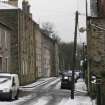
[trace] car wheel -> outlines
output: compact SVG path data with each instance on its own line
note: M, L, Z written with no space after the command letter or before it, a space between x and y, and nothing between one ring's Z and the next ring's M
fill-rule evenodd
M19 95L19 90L18 88L17 93L15 97L16 101L18 99Z
M61 86L61 89L63 89L63 86Z
M9 94L9 100L12 100L12 91L10 91Z
M77 79L75 79L75 83L77 83Z

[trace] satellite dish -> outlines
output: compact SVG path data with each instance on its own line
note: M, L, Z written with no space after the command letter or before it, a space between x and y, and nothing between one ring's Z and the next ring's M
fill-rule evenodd
M81 27L80 29L79 27L79 32L83 33L84 31L85 33L86 29L85 27Z

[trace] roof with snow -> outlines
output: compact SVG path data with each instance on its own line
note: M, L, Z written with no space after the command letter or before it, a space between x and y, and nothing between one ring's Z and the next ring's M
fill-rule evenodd
M0 9L19 9L19 8L11 5L7 3L0 2Z

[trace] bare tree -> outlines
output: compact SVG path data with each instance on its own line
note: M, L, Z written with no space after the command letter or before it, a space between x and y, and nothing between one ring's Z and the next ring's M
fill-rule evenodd
M73 58L72 59L73 51L73 42L68 43L64 42L60 42L59 45L59 52L60 66L60 70L62 70L62 65L63 67L63 69L66 70L72 69L73 65L73 60L72 62ZM81 52L80 53L82 46L78 44L77 47L76 61L76 69L78 69L79 71L80 67L80 58L81 60L80 56Z
M53 24L52 24L48 22L42 24L42 28L41 28L44 33L49 36L53 36L51 35L55 34L54 28Z
M58 41L59 43L61 39L60 38L57 32L55 31L54 26L52 23L48 22L44 23L43 22L41 30L47 35L51 38Z

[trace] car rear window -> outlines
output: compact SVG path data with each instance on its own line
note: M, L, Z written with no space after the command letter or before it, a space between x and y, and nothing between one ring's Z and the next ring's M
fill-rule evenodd
M11 76L0 76L0 83L3 83L11 79Z

